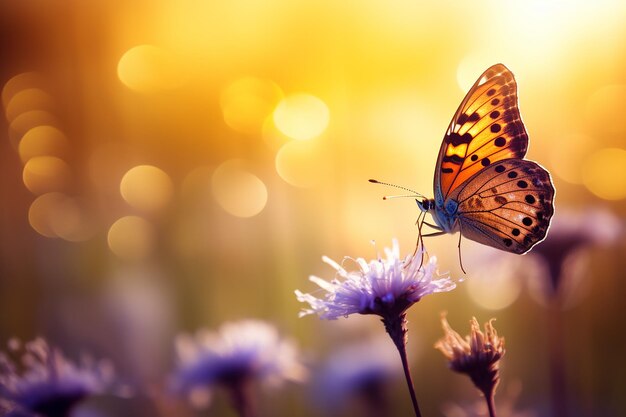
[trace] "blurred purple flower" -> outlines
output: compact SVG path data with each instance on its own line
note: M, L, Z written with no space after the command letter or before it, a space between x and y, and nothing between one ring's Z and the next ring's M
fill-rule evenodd
M29 416L62 417L68 416L73 407L79 402L90 395L103 393L110 385L113 379L113 369L109 362L103 361L96 362L84 357L79 365L67 360L58 349L51 348L44 339L38 338L31 342L26 343L19 363L12 361L6 353L0 353L0 395L11 410L9 415L18 416ZM19 342L12 340L9 344L10 349L17 353L21 350Z
M322 288L325 293L321 299L309 294L305 294L298 290L295 291L298 300L309 304L310 308L302 311L300 316L316 313L323 319L335 319L355 313L362 314L375 314L382 317L397 316L425 296L433 293L449 291L455 288L456 284L448 276L438 277L436 273L436 257L431 257L426 264L422 265L413 257L400 258L398 243L394 239L392 249L385 248L386 259L380 258L368 262L362 258L358 258L353 261L358 265L358 270L348 271L342 266L326 257L322 259L337 271L338 278L334 278L329 282L311 275L310 280Z
M276 328L270 324L259 320L244 320L238 322L224 323L216 333L201 329L194 336L185 334L179 335L176 341L176 349L178 364L174 377L174 384L176 389L188 394L193 405L206 405L210 399L210 387L220 385L230 389L235 397L253 381L262 381L277 386L286 380L301 381L306 377L306 370L298 359L298 352L293 342L280 336Z
M347 346L335 352L327 361L318 376L316 384L320 402L324 403L329 409L336 409L344 405L351 399L357 399L362 401L371 415L387 415L389 411L386 395L386 390L392 381L402 374L402 369L397 359L397 354L389 344L383 340L379 340L371 342Z
M575 212L562 210L553 219L548 236L545 240L534 247L530 254L540 259L546 266L550 282L550 289L552 294L556 294L561 285L563 277L563 270L569 258L582 248L593 246L608 246L614 244L624 233L624 222L607 210L599 209L593 209L582 212Z

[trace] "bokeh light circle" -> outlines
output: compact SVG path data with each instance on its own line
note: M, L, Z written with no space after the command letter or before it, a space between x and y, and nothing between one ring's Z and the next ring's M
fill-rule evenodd
M137 92L148 93L158 92L175 88L180 86L183 82L183 75L174 55L165 49L150 45L140 45L132 48L125 52L118 62L117 71L119 80L129 88Z
M58 201L49 219L49 225L56 235L65 240L73 242L79 242L88 240L95 234L96 230L92 215L82 201L76 198L68 196Z
M63 204L67 197L61 193L53 192L44 194L38 197L31 203L28 214L29 223L34 230L41 235L47 237L54 238L59 237L53 228L52 229L51 220L54 212L57 211L59 206Z
M220 103L222 110L225 123L232 129L243 133L256 134L261 132L265 121L272 113L278 102L284 96L281 90L273 81L252 77L244 77L233 82L223 90L220 99Z
M49 156L39 156L30 159L25 165L23 171L23 182L27 189L33 193L38 195L55 191L63 191L68 189L72 179L71 169L65 161L57 157Z
M20 142L24 134L26 134L31 129L35 127L44 125L53 126L59 126L59 121L53 114L45 110L31 110L20 114L13 119L9 126L9 136L12 146L17 150Z
M321 144L314 141L292 141L283 145L276 154L275 161L275 167L277 172L282 179L291 185L305 188L315 186L326 175L329 168L329 164L325 157Z
M287 96L281 100L274 111L273 115L273 119L276 126L280 131L291 138L295 139L304 140L313 138L322 134L329 124L330 113L326 104L320 99L309 94L300 93Z
M64 133L55 127L46 125L34 127L26 132L19 143L18 150L22 162L26 162L34 157L43 156L55 156L61 158L66 158L69 150L69 142Z
M149 165L140 165L132 168L125 173L120 182L120 192L125 201L130 205L135 208L146 211L154 211L162 209L168 204L172 197L173 193L173 184L168 174L159 168Z
M604 148L592 154L584 161L583 172L583 181L587 189L599 197L606 200L621 200L626 198L626 175L624 175L624 167L626 167L626 150L618 148Z
M480 246L471 246L467 254L464 254L463 259L470 274L464 285L472 301L483 308L491 310L501 310L513 304L519 297L523 288L523 281L519 279L517 271L521 271L524 266L524 259L516 255L504 253L491 248Z
M503 271L498 274L477 274L468 279L465 285L471 299L483 308L491 310L500 310L509 306L516 301L521 293L522 288L521 281L515 276L508 271Z
M50 111L54 109L54 100L48 93L39 88L29 88L20 91L13 95L5 107L5 114L7 119L10 123L16 119L20 114L34 110L39 110Z
M244 161L236 159L223 162L214 172L211 181L213 194L219 204L222 208L233 216L246 218L254 216L261 212L266 205L268 196L267 189L262 180L244 168Z
M108 232L107 239L109 249L117 256L122 259L129 260L140 260L145 258L153 251L155 243L155 231L153 225L144 218L137 216L126 216L119 219L111 225Z
M2 95L2 104L6 107L15 94L25 89L36 87L41 87L44 83L40 74L36 72L24 72L16 75L9 79L5 84L2 90L1 97Z

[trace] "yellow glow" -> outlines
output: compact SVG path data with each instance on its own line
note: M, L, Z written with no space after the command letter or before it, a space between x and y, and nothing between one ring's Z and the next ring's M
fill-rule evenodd
M567 143L567 146L555 146L550 148L550 172L555 175L568 182L574 184L582 184L582 173L581 168L584 160L592 151L596 141L590 136L578 133L562 136L562 143Z
M58 210L58 207L68 198L64 194L54 192L41 195L34 200L29 209L28 215L29 223L36 232L43 236L52 238L59 237L51 225L51 219Z
M626 150L617 148L607 148L598 151L589 156L584 163L583 170L583 180L587 189L602 199L611 200L621 200L626 198L626 175L624 175L624 167L626 167Z
M152 93L175 88L180 86L184 81L185 76L174 55L168 51L152 45L139 45L128 50L119 60L117 70L120 81L129 88L136 91L146 93Z
M238 80L232 83L222 91L220 102L225 122L228 126L237 131L244 133L257 134L261 132L264 122L272 112L278 102L283 96L281 89L272 81L251 77L246 77Z
M23 113L34 110L52 110L54 107L54 101L48 93L38 88L29 88L20 91L14 94L6 106L5 109L6 118L10 123L14 121L16 117Z
M494 62L494 58L479 54L471 54L473 55L468 55L458 64L457 71L457 82L463 94L467 93L482 73L489 67L497 63L498 62Z
M624 107L626 100L626 85L607 85L596 90L589 98L587 104L586 113L587 119L594 131L610 133L626 133L626 123L622 122Z
M148 165L139 165L127 171L120 183L120 192L125 201L130 205L138 209L148 211L154 211L164 208L169 202L173 194L173 184L169 176L162 170L156 167Z
M153 225L143 218L136 216L126 216L117 220L109 229L107 239L109 248L114 254L123 259L128 260L138 260L146 258L152 252L154 248L155 233Z
M49 156L40 156L30 159L25 165L23 171L23 181L26 187L33 193L38 195L50 192L68 190L72 177L71 170L67 163L60 158Z
M224 210L233 215L239 217L251 217L256 215L262 211L266 204L268 196L265 184L255 175L244 169L244 162L241 160L229 160L220 165L213 174L212 179L212 186L213 194L220 205Z
M282 99L276 108L273 115L274 122L277 128L286 135L294 139L304 140L313 138L320 135L328 126L330 114L328 108L324 102L315 96L301 93L292 95Z
M15 95L19 92L26 89L36 87L40 87L43 85L43 81L39 73L33 72L24 72L16 75L6 82L2 90L2 103L5 108L13 97Z
M52 126L43 125L32 128L25 134L19 144L18 151L22 162L26 162L32 158L39 156L55 156L61 158L68 157L69 143L63 132Z
M320 144L313 141L291 141L282 146L276 155L275 160L276 171L283 180L292 185L300 187L311 187L317 184L327 174L328 168L328 164L327 157L324 153Z

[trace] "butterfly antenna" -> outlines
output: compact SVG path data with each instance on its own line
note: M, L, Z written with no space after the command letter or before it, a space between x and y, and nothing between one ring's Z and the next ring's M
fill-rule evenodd
M384 195L383 199L387 199L405 197L410 197L414 198L417 197L422 198L426 198L423 195L409 188L390 183L380 181L373 179L369 179L368 182L388 186L400 189L407 191L411 193L410 195L385 196Z

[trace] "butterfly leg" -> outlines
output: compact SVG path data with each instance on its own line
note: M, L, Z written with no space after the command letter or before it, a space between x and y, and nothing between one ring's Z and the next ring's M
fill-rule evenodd
M429 236L432 234L422 235L422 229L425 223L431 227L435 227L439 230L442 230L438 227L432 225L425 221L426 213L421 211L416 222L418 226L418 236L415 249L411 259L415 259L417 253L420 248L422 249L421 253L420 268L423 263L425 250L424 249L423 236Z
M448 232L442 231L438 231L431 233L422 235L422 237L431 237L444 235Z
M423 221L423 225L424 224L434 229L438 230L442 230L441 227L440 227L437 225L429 223L430 222Z
M462 263L461 250L461 243L462 233L459 233L458 252L459 258L459 262L461 269L465 275L466 274L467 274L464 268Z
M423 248L422 232L421 232L423 225L425 216L425 212L420 212L416 221L416 225L418 225L418 236L414 252L411 258L411 260L415 259L415 258L420 247L420 246ZM423 262L423 252L422 250L420 265L420 268Z

